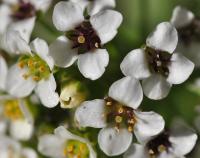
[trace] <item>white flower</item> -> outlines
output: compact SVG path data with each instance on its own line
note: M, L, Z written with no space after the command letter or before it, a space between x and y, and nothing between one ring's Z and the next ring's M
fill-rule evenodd
M25 41L29 42L31 34L33 30L35 24L36 16L36 12L39 11L46 11L51 3L52 0L11 0L13 1L4 0L0 6L0 20L2 23L0 27L0 39L7 38L7 29L10 30L14 30L19 32L21 36ZM2 43L2 41L0 47L1 47L9 53L13 53L14 52L9 52L4 45L6 43ZM15 38L14 34L13 37L14 38Z
M5 133L6 129L7 128L8 128L10 135L14 138L18 140L22 140L24 141L29 140L32 136L34 128L34 122L33 117L24 100L21 100L13 98L10 97L9 99L5 98L3 100L1 96L0 103L0 114L1 122L0 120L1 128L1 133Z
M115 0L92 0L94 1L86 0L69 0L72 2L76 3L81 6L83 10L86 8L89 15L93 15L97 13L102 10L106 9L113 8L117 5L116 4Z
M90 79L95 80L102 76L109 61L109 56L107 50L102 48L102 45L113 39L116 34L117 34L117 30L120 25L122 21L122 16L119 12L111 10L105 10L98 13L90 17L90 19L85 19L83 15L83 10L78 4L70 2L60 2L55 5L53 16L53 22L57 29L60 31L66 32L66 36L62 36L58 38L55 42L50 45L50 53L54 60L56 65L60 67L70 67L78 58L78 67L83 76Z
M38 150L43 154L46 156L51 157L57 157L62 158L71 157L76 158L74 157L89 158L96 158L96 154L93 149L89 141L85 139L71 133L66 129L62 126L59 127L54 130L54 134L48 134L44 135L39 138Z
M164 121L162 117L154 112L141 112L136 110L140 104L143 98L142 88L138 80L130 77L125 77L113 83L109 89L108 98L104 99L95 99L97 100L83 102L77 110L75 114L75 118L81 127L87 127L102 128L99 133L98 138L98 142L100 147L108 156L112 156L119 155L126 151L132 143L133 131L138 141L143 143L149 140L152 136L156 135L163 130L164 126Z
M200 37L199 39L200 31L200 24L199 26L200 21L199 17L197 17L189 10L180 6L176 6L172 14L171 23L177 28L179 36L179 41L177 49L177 51L184 53L184 55L190 59L194 62L196 67L199 67L200 65L200 57L199 53L200 47Z
M26 42L24 42L24 45L20 45L20 43L16 41L7 46L11 48L9 49L14 49L22 54L26 54L20 58L17 64L13 65L9 70L8 72L6 85L6 89L8 93L15 97L19 98L29 96L33 90L34 90L40 99L43 105L50 108L55 106L57 105L59 101L59 97L57 93L56 91L55 93L56 87L56 82L52 73L51 72L53 68L54 64L53 60L52 59L49 55L49 49L47 44L44 40L37 38L30 44L30 48Z
M195 145L197 140L197 136L193 131L193 130L185 126L184 124L176 122L175 127L173 128L169 131L165 131L154 138L148 142L144 145L136 144L135 143L131 145L131 146L124 155L124 158L145 158L149 157L158 158L184 158L185 155L189 153L193 149Z
M13 139L9 137L4 135L0 135L0 158L23 158L21 157L26 158L36 158L38 157L36 152L32 149L27 147L22 147L20 144L20 143Z
M180 84L187 80L194 68L194 64L189 60L180 54L178 53L173 53L177 45L178 39L177 31L169 22L164 22L159 24L156 28L148 37L146 41L146 48L136 49L132 51L125 57L120 66L122 71L125 76L132 76L138 79L142 80L142 84L144 93L148 98L158 100L156 99L161 99L167 96L171 88L172 84Z

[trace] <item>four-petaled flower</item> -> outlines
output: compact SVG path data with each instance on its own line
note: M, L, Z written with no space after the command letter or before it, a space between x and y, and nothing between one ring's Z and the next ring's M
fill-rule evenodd
M39 138L38 150L44 155L46 156L56 158L54 157L65 158L80 158L78 157L85 158L96 158L96 154L92 147L90 143L87 139L81 137L73 134L66 129L65 128L64 126L60 126L54 130L54 134L48 134L44 135Z
M200 17L195 16L192 12L180 6L176 6L174 10L172 15L171 22L177 29L179 37L179 42L176 50L182 53L192 61L194 62L196 67L199 67L200 65L200 52L199 54L200 46Z
M92 16L88 19L83 17L83 10L78 4L70 2L60 2L55 5L53 16L53 22L56 27L59 31L64 31L65 35L58 38L55 42L50 45L50 53L54 60L56 65L60 67L70 67L78 58L78 67L83 76L92 80L95 80L102 76L109 61L109 56L107 50L101 47L106 43L114 38L117 33L117 30L120 25L122 21L122 16L119 12L112 10L104 10Z
M120 66L122 71L125 76L131 76L136 78L142 80L142 84L144 93L148 98L157 100L165 98L168 94L173 84L180 84L187 80L194 68L194 64L189 60L179 53L173 53L176 48L178 40L177 30L168 22L164 22L159 24L156 28L148 37L146 41L146 46L140 49L136 49L132 51L125 57Z
M148 141L151 137L156 135L162 131L164 127L164 121L162 117L154 112L142 112L137 110L143 98L142 88L138 80L130 77L126 77L117 81L112 84L109 90L108 98L102 99L95 99L97 100L83 102L80 107L76 110L75 119L81 127L87 127L102 128L98 135L98 142L100 147L108 156L112 156L119 155L126 151L129 147L132 142L133 131L138 141L142 143Z

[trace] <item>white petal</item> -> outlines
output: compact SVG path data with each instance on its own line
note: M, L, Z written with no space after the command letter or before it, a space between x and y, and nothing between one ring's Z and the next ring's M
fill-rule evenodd
M9 6L5 4L1 4L0 7L0 21L2 21L1 25L0 26L0 34L4 33L6 31L7 27L10 22L11 18L10 19L11 10Z
M185 8L181 7L182 6L177 6L173 11L172 17L171 19L171 23L177 28L183 27L189 25L192 21L194 18L195 17L193 13Z
M59 102L59 98L58 93L54 90L56 90L56 83L55 79L53 75L50 75L48 79L46 80L41 80L38 84L35 90L36 93L39 97L43 105L49 108L55 107L58 103Z
M189 153L194 147L196 143L197 139L197 134L194 133L193 129L192 129L189 127L183 122L179 120L175 122L174 123L169 140L172 144L172 149L173 153L179 156L183 156Z
M85 10L85 9L90 2L87 0L68 0L74 3L76 3L83 9L81 10Z
M10 128L10 133L12 137L18 140L26 141L30 139L33 133L34 126L27 121L25 120L14 120L16 121L11 121Z
M52 43L49 48L50 50L50 55L52 56L55 63L55 65L59 66L60 67L68 67L72 65L75 61L77 58L77 51L76 49L72 49L72 44L65 36L61 36L57 38L57 40Z
M2 37L1 42L2 48L7 52L13 54L31 54L31 50L28 44L22 37L19 32L11 29L8 29L4 34Z
M48 10L53 0L28 0L32 3L30 4L33 4L37 11L38 10L45 12Z
M171 58L170 64L168 66L169 72L169 76L167 77L167 81L172 84L180 84L187 80L193 71L194 69L194 64L188 59L179 53L174 53Z
M105 71L105 66L106 68L109 62L109 57L108 53L106 49L96 49L95 51L86 53L84 54L79 55L78 60L78 67L83 76L92 80L95 80L101 77Z
M51 70L53 69L54 63L53 59L49 54L49 48L47 42L45 40L38 38L35 39L35 40L31 42L30 46L33 52L34 52L47 63Z
M81 104L79 108L78 107L75 113L75 116L76 122L77 120L81 127L87 127L102 128L106 126L106 119L104 115L105 113L105 102L104 100L96 99L97 100L90 101L86 101Z
M143 79L142 85L144 93L148 98L155 100L157 100L165 98L168 94L171 88L171 84L167 82L165 78L162 76L158 74L154 74L148 78L144 80Z
M4 119L0 117L0 135L2 135L6 134L7 126L8 123L7 120ZM1 112L1 111L0 110L0 112Z
M173 25L167 22L163 22L158 25L157 26L155 30L149 35L146 41L147 46L148 46L155 49L165 51L169 53L173 53L173 52L176 48L178 41L178 37L177 32L175 28Z
M10 94L16 97L25 97L29 95L32 92L36 85L36 82L32 80L32 78L30 77L26 79L24 79L23 75L27 73L27 71L24 67L24 69L18 68L20 67L16 64L9 69L7 78L6 87L6 88L9 93Z
M143 112L135 111L136 119L137 121L134 128L134 132L139 142L144 143L145 143L153 137L151 136L154 136L158 134L164 129L165 123L163 117L158 114L154 112Z
M0 55L0 91L3 90L5 90L6 82L7 73L8 69L7 64L4 58Z
M115 0L96 0L98 1L93 1L88 4L88 8L87 8L89 15L93 15L97 13L102 10L110 8L114 8L116 4Z
M65 145L65 141L67 140L61 138L57 136L48 134L49 135L44 135L40 137L39 138L38 148L39 152L46 156L51 157L63 158L64 157L63 153Z
M109 96L117 101L118 101L126 106L128 106L134 109L137 109L141 102L142 102L143 96L142 88L139 81L133 78L129 77L125 77L117 81L112 84L109 90Z
M31 17L33 18L26 19L26 20L14 21L9 24L9 29L14 30L19 32L21 36L25 41L29 43L32 32L35 25L36 17Z
M146 149L143 145L137 144L132 144L131 146L126 152L123 157L124 158L148 158L149 155L148 154Z
M123 17L122 17L121 13L118 12L113 10L104 10L92 16L91 15L90 21L94 29L95 29L99 36L101 40L101 43L104 44L113 39L116 34L112 32L116 32L119 26L121 25ZM108 36L109 35L111 36Z
M136 49L128 53L128 54L123 60L120 66L120 67L122 71L125 76L132 76L138 79L141 79L149 77L151 74L150 70L149 69L148 61L147 60L145 51L142 49Z
M83 11L82 9L77 3L67 2L61 1L63 2L59 2L55 5L53 13L53 22L56 28L60 31L70 31L68 30L73 29L82 22L84 21Z
M190 44L186 44L182 41L181 40L178 44L177 50L175 51L183 53L185 57L186 57L192 61L195 65L195 67L198 67L199 69L200 65L200 43L197 41L191 41L191 43Z
M33 149L29 148L23 148L21 152L22 156L25 158L38 158L37 154Z
M128 149L131 144L132 140L132 133L131 133L127 131L129 130L121 128L119 132L114 128L112 127L108 127L100 130L98 137L98 142L101 149L106 155L111 156L115 156L119 155L123 153Z

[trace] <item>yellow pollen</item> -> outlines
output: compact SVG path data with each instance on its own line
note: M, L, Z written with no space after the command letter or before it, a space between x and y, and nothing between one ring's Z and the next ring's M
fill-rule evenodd
M121 123L123 119L121 116L116 116L115 119L116 124L117 123Z
M32 67L33 65L33 60L29 59L28 62L28 67Z
M29 75L27 74L23 74L23 77L26 81L29 77Z
M150 155L153 155L154 153L155 152L151 149L148 151Z
M4 104L4 115L8 118L12 120L20 119L23 118L23 115L19 106L19 104L18 100L8 100L10 101L6 101Z
M45 71L45 67L44 66L40 66L39 70L40 72L44 72Z
M33 80L35 81L39 81L40 79L40 77L38 76L33 76Z
M72 153L74 149L74 148L72 145L68 146L67 151L67 152Z
M85 37L82 35L81 34L78 38L78 43L82 44L85 43Z
M99 48L99 45L96 41L95 46L97 48Z
M123 107L121 107L118 109L118 113L121 114L124 112L124 111Z
M106 102L107 107L108 106L112 105L112 102L108 101L109 102Z
M133 118L127 121L129 122L127 123L131 124L135 124L135 120Z
M158 146L158 150L161 154L161 152L166 151L166 147L164 145L160 145Z
M22 61L18 63L18 67L22 69L23 67L24 69L25 63Z
M133 127L132 126L128 126L128 130L129 132L133 132Z

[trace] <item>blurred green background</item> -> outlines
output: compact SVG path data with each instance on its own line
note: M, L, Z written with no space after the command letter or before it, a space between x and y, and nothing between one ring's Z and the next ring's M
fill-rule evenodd
M200 0L117 0L117 7L116 9L122 13L124 18L123 23L120 28L118 33L114 40L105 46L109 50L110 58L110 63L103 77L96 81L90 81L81 76L76 66L61 71L79 80L89 88L90 95L87 99L103 98L106 94L110 85L115 81L119 79L123 76L120 70L119 66L122 60L128 52L143 45L147 36L155 27L158 23L170 20L174 7L178 5L184 6L194 12L195 14L200 16ZM200 77L200 70L195 70L189 80L183 84L174 86L173 87L168 97L160 101L154 101L150 100L145 97L141 107L144 111L153 110L161 114L166 121L166 126L169 126L173 119L177 117L183 118L186 122L192 126L195 118L198 115L195 111L195 106L200 104L200 89L195 92L190 90L189 85L193 83L194 79ZM37 24L34 30L33 37L31 38L40 37L46 39L50 43L63 33L57 31L53 25L51 20L52 12L52 8L46 15L42 16L37 20ZM39 112L51 115L51 120L46 120L42 123L52 123L56 127L60 123L58 122L68 118L68 112L59 108L48 110L42 107ZM89 131L96 138L96 129L87 129L82 133L86 133ZM101 158L107 157L99 150L98 157ZM38 118L38 122L42 121L42 116ZM194 157L194 152L189 155L189 157ZM200 158L199 154L196 158ZM59 1L54 1L55 3Z

